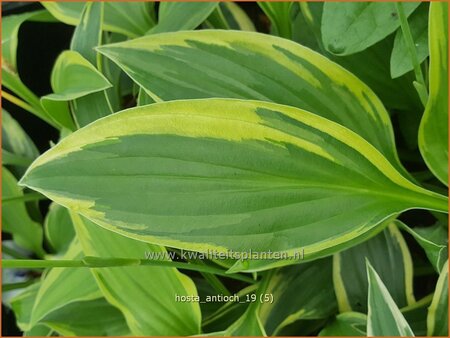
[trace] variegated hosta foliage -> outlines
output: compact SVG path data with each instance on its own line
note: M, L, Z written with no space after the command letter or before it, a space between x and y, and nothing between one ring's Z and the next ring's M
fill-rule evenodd
M44 2L41 9L5 16L2 21L2 159L3 280L3 303L12 319L2 324L10 331L15 325L26 335L150 336L155 335L197 335L448 336L447 186L448 182L448 3L351 2L347 3L267 2L248 4L201 2ZM49 21L48 30L73 25L73 35L55 61L47 80L52 86L46 96L38 97L23 80L38 76L20 71L20 46L29 43L20 33L28 20L29 28ZM61 136L38 150L15 116L27 111L57 130Z

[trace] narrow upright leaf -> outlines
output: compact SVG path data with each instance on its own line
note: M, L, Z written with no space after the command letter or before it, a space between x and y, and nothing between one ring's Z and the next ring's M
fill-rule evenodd
M441 182L448 185L448 3L444 2L434 2L430 4L429 27L430 70L429 81L429 99L420 125L419 136L419 147L422 155L429 168Z
M94 48L102 44L102 32L101 28L104 16L104 2L91 2L86 4L82 14L80 24L76 27L71 43L71 50L76 51L94 66L100 70L101 57ZM110 104L105 90L101 90L76 99L72 103L72 107L74 118L78 126L82 127L100 118L113 113L112 108ZM86 82L86 86L90 85Z
M444 265L438 279L433 299L428 311L427 322L427 336L448 336L448 267L448 260Z
M409 24L413 40L415 44L418 61L420 64L427 58L429 53L428 46L428 14L429 8L428 4L424 3L409 17ZM390 62L390 70L392 78L396 78L414 69L409 53L408 48L405 42L405 38L401 29L399 29L396 34Z
M414 333L405 319L389 293L389 292L377 273L367 260L368 291L368 313L367 336L414 336Z
M270 20L272 24L272 28L275 34L286 39L290 39L292 35L291 10L293 3L294 2L286 1L284 2L258 2L258 4Z
M410 208L428 208L443 212L447 211L447 198L419 187L408 181L372 146L359 136L334 122L296 108L265 102L224 99L208 99L159 103L131 109L103 118L68 136L33 163L21 182L106 228L133 238L151 243L198 251L212 250L246 252L251 249L256 252L281 251L292 256L302 248L306 259L321 257L337 251L378 231L381 220Z

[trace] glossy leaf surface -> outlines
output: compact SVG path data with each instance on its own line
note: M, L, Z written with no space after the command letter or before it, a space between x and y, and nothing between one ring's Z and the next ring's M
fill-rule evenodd
M205 31L166 33L100 47L99 51L117 63L128 75L148 92L157 101L166 100L219 97L270 101L304 109L339 123L359 134L381 151L399 170L403 170L396 155L391 123L387 112L379 100L371 90L354 76L319 54L288 40L250 32L216 31Z
M400 175L378 151L359 136L345 128L318 116L295 108L264 102L217 99L190 101L176 101L145 106L118 113L95 122L70 135L34 162L21 182L108 229L150 243L200 251L210 250L223 251L282 251L292 255L303 248L305 258L316 258L340 249L348 243L376 230L379 223L389 216L410 208L429 208L445 212L447 208L447 198L418 187Z

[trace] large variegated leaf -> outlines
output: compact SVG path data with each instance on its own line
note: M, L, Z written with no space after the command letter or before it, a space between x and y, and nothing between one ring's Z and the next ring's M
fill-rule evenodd
M93 49L102 43L102 34L101 27L103 22L104 12L104 2L95 2L86 4L82 14L80 24L76 27L71 43L71 50L77 52L93 65L100 69L100 63L101 56ZM72 103L72 108L74 119L78 126L82 127L97 119L108 115L113 112L105 90L100 90L76 99ZM86 80L85 86L90 86Z
M394 2L370 2L350 2L344 3L330 2L324 3L324 11L322 19L322 35L325 48L330 52L337 55L346 55L355 53L363 50L381 40L393 32L400 27L400 23ZM406 15L410 15L420 4L420 2L406 2L404 4Z
M429 98L425 112L420 125L419 136L419 146L421 153L430 169L440 181L448 186L448 3L444 2L435 2L430 5L429 25L430 61L429 90Z
M368 311L367 332L367 336L415 336L412 330L396 304L392 298L383 282L373 267L367 262L368 294Z
M99 51L112 59L154 98L160 100L222 97L271 101L304 109L330 119L343 125L361 135L378 149L398 168L402 170L396 154L391 123L388 114L380 101L371 90L354 76L326 58L294 42L276 37L247 32L219 31L206 31L166 33L100 47Z
M200 309L198 303L182 302L176 302L175 296L193 296L197 294L194 284L189 278L173 268L136 266L134 267L121 267L94 269L92 270L99 286L107 300L121 310L124 315L132 334L136 336L173 335L191 335L200 333ZM133 240L101 228L76 214L71 214L78 237L82 245L85 255L100 257L142 258L150 251L164 253L164 248Z
M366 258L377 271L389 291L391 296L399 307L410 305L415 302L413 294L413 276L411 255L404 239L400 232L394 223L391 223L383 232L359 245L334 255L333 260L333 279L340 312L354 311L363 313L367 313L367 291L368 283L366 278L367 274L366 267Z
M230 250L242 252L251 249L256 252L281 251L294 256L302 249L304 258L309 259L330 254L378 230L379 223L389 216L410 208L428 208L443 212L447 211L447 198L414 185L398 173L392 165L373 147L358 135L331 121L299 109L265 102L224 99L209 99L160 103L132 109L103 118L68 136L34 162L22 180L22 184L41 192L58 203L78 212L101 226L130 237L156 244L200 251L212 250L224 252Z

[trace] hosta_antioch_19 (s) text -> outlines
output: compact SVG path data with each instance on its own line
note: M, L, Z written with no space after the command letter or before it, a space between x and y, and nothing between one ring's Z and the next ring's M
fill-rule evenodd
M151 2L56 2L2 2L2 94L2 336L448 336L448 2Z

